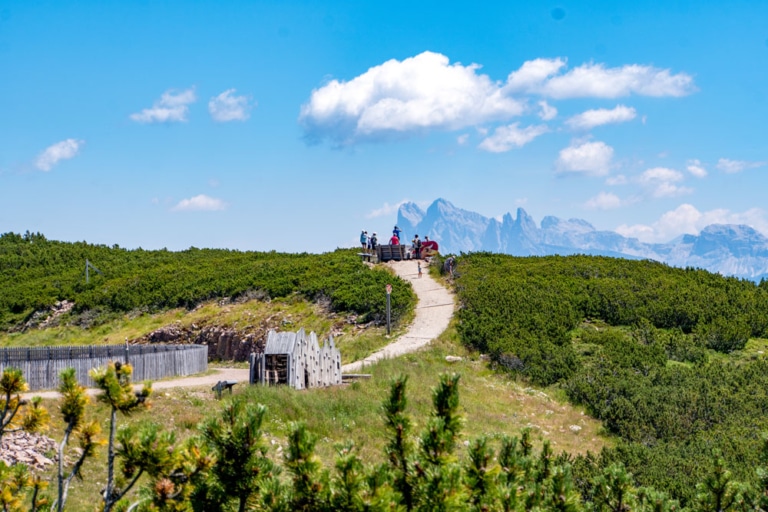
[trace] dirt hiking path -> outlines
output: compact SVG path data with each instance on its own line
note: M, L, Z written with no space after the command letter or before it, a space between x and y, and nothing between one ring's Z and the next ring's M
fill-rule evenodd
M428 274L426 266L422 263L424 277L418 278L417 261L411 260L388 263L398 276L405 280L410 282L418 298L418 302L415 310L415 318L406 333L393 342L362 360L347 364L342 366L342 373L351 373L360 372L364 367L382 359L391 358L418 350L440 335L448 326L454 312L454 294L438 283Z
M364 367L382 359L391 358L418 350L440 335L448 326L454 310L454 295L429 276L426 265L422 261L423 277L418 278L417 261L410 260L388 263L398 276L411 283L418 299L415 311L415 319L404 334L388 345L362 360L341 366L343 373L356 373L361 371ZM174 378L165 380L153 381L152 387L155 391L165 389L181 387L213 386L221 380L236 381L240 384L247 384L249 380L249 369L218 368L206 375ZM45 398L58 398L60 394L56 391L24 392L25 399L36 395ZM88 395L95 395L100 391L96 389L88 389ZM142 386L136 385L137 390Z

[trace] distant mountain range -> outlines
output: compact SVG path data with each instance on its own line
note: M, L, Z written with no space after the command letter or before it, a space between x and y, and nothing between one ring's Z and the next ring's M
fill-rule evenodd
M699 267L717 273L755 280L768 276L768 238L747 225L709 225L697 235L683 235L667 243L650 244L609 231L599 231L586 221L579 219L564 220L553 216L544 217L539 226L523 208L518 208L514 218L509 212L500 220L459 208L444 199L437 199L424 211L414 203L405 203L399 207L397 223L409 239L417 232L422 239L426 235L439 243L441 254L480 251L489 251L519 256L585 254L640 259L651 259L679 267Z

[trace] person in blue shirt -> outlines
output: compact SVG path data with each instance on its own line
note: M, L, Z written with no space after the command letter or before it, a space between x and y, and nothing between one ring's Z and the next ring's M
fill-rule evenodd
M398 236L397 237L400 241L402 238L402 231L398 226L394 226L393 233L394 236Z
M360 237L360 241L363 251L367 251L368 247L368 236L367 231L363 230L361 233Z

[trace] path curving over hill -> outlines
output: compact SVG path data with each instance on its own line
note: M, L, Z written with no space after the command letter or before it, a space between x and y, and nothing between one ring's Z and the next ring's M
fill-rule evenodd
M415 319L406 332L392 343L361 360L341 366L343 373L353 373L361 371L364 367L382 359L391 358L418 350L440 335L448 326L453 315L455 303L454 294L433 279L424 268L423 277L418 278L417 261L412 260L389 263L397 275L403 279L410 282L418 298L415 313Z
M388 345L362 360L347 364L342 366L342 373L359 373L364 367L383 359L391 358L418 350L440 335L448 327L454 311L454 294L430 277L425 266L422 278L418 278L417 261L411 260L388 263L398 276L410 282L418 298L414 320L405 333ZM181 387L213 386L221 380L236 381L241 384L247 384L249 379L249 369L223 368L201 376L182 377L152 382L153 390L157 390ZM58 391L25 392L24 397L39 396L43 398L58 398ZM95 389L89 389L88 393L93 395L99 392Z

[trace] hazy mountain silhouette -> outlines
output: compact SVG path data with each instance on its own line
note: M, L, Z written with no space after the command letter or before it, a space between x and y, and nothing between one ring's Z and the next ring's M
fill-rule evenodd
M552 216L545 216L540 225L522 208L518 208L514 217L509 212L499 220L459 208L443 198L434 201L425 211L414 203L405 203L399 208L397 223L404 231L408 241L415 234L438 241L442 253L455 253L477 251L490 251L518 256L584 254L655 260L679 267L689 266L703 268L713 272L756 280L768 276L768 238L747 225L709 225L697 235L684 235L667 243L650 244L609 231L599 231L587 221L579 219L562 219Z

